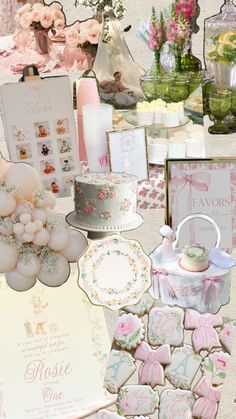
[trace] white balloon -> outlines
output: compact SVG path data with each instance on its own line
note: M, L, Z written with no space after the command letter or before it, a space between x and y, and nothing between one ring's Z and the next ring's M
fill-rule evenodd
M13 229L14 235L15 233L18 237L18 235L22 235L24 233L25 229L25 228L24 224L20 223L16 223L15 225L14 223Z
M69 241L67 246L66 247L62 252L62 253L68 261L69 262L76 262L86 249L88 245L87 239L86 238L83 234L73 229L69 231Z
M26 291L33 287L35 285L36 281L36 277L29 277L22 275L19 271L15 270L12 271L7 273L6 272L5 278L6 276L7 285L8 283L9 287L16 291Z
M15 267L17 263L19 256L19 255L16 248L11 245L6 243L2 241L0 241L0 273L5 273L13 270Z
M24 213L20 215L20 222L25 225L31 222L31 214L27 213Z
M28 234L33 234L34 236L34 232L35 234L37 230L37 226L32 222L30 222L26 224L25 227L25 232Z
M0 155L0 185L1 187L4 183L6 174L9 168L12 163L8 162L4 159L3 158L1 154Z
M53 264L52 266L48 260L43 261L42 264L41 269L37 277L39 281L48 286L55 287L59 286L66 282L69 277L70 273L70 266L64 256L56 252L51 252L52 256Z
M0 216L6 216L10 215L15 211L16 207L16 201L13 195L8 192L4 191L0 191Z
M41 220L36 220L35 219L34 224L36 227L36 231L40 231L43 227L43 221Z
M51 249L57 251L62 251L68 245L69 239L69 234L67 229L65 228L64 228L60 230L52 230L50 233L50 239L48 244Z
M38 272L39 273L41 266L39 258L35 255L33 254L26 257L20 257L17 263L16 268L21 274L27 276L25 277L30 277L37 276Z
M12 186L17 186L21 189L22 195L26 198L28 198L36 191L41 187L41 182L37 170L30 165L26 163L15 163L10 166L6 173L5 182Z
M46 221L47 217L47 213L43 210L39 208L34 208L32 212L32 221L41 220L44 224Z
M25 233L22 235L22 239L23 243L29 243L33 242L34 238L34 235L32 234Z
M43 227L40 231L36 232L34 237L33 244L37 245L38 246L46 246L48 244L50 237L49 231L44 228Z

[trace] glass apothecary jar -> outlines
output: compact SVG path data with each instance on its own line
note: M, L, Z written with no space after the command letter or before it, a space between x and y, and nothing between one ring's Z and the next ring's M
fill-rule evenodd
M205 61L207 69L211 76L214 77L218 88L223 90L232 87L236 87L236 7L234 4L233 0L225 0L224 4L221 9L220 13L205 20Z

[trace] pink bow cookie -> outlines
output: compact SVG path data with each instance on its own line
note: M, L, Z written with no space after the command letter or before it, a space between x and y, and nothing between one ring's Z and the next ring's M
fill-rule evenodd
M195 393L200 396L196 401L193 407L192 415L197 418L208 419L215 419L218 408L218 404L221 398L222 391L223 387L222 386L218 387L213 387L207 377L204 376L195 387L194 390Z
M170 345L168 344L163 345L156 350L152 350L150 346L144 341L137 349L134 354L134 358L144 362L139 369L139 384L150 384L153 388L157 385L164 385L165 383L164 374L164 370L162 365L170 364L171 360L171 356Z
M218 335L214 327L222 325L222 319L220 315L206 314L201 315L197 312L193 310L187 310L185 318L185 329L195 329L192 336L193 345L196 352L198 352L203 349L207 349L210 350L214 347L221 347Z

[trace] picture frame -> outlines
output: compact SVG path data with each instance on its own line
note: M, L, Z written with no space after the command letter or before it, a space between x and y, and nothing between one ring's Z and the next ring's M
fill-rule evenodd
M108 154L110 170L114 172L125 172L131 175L137 175L138 181L149 180L148 152L146 127L135 127L109 131L107 133Z
M185 216L193 214L204 214L210 216L219 226L221 233L221 248L229 251L236 246L236 158L218 157L217 158L195 159L167 159L165 163L166 197L166 223L174 229ZM180 247L186 244L201 243L210 248L214 247L215 241L215 230L203 220L194 220L187 224L181 233L180 243Z

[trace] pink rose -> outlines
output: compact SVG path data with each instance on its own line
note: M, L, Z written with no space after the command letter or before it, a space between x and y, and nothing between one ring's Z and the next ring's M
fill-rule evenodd
M59 30L63 30L65 26L65 24L64 20L60 19L56 20L54 22L54 28L59 31Z
M94 29L90 29L92 30L89 30L87 37L87 41L91 44L98 44L100 35L100 30Z
M213 353L210 357L210 358L212 361L220 371L226 371L226 370L228 367L230 359L230 356L227 354L225 354L225 357L224 357L217 353Z
M31 10L31 5L28 3L26 4L19 9L18 12L19 16L21 16L25 14L25 13L29 13Z
M31 13L23 13L25 14L21 15L20 20L19 22L22 28L24 29L28 29L32 23L32 17Z
M32 8L34 12L35 11L42 12L42 10L43 10L45 6L41 3L35 3Z
M53 21L52 14L50 11L49 7L45 7L45 9L46 10L42 11L40 22L43 28L48 29L52 26Z
M50 4L50 9L55 10L61 10L62 9L62 5L61 4L57 2L54 2Z
M78 34L78 42L81 46L82 45L87 41L87 35L84 31L80 31Z
M33 10L32 13L32 21L34 22L38 22L36 23L40 22L41 14L38 10Z
M55 20L59 19L60 20L65 20L65 17L62 11L60 10L55 10L53 14Z
M121 319L116 328L115 335L114 335L117 340L118 340L124 336L126 336L133 333L132 332L135 330L135 323L132 318L128 315L123 315Z
M104 200L105 199L105 195L104 192L100 191L99 192L97 196L99 200Z

